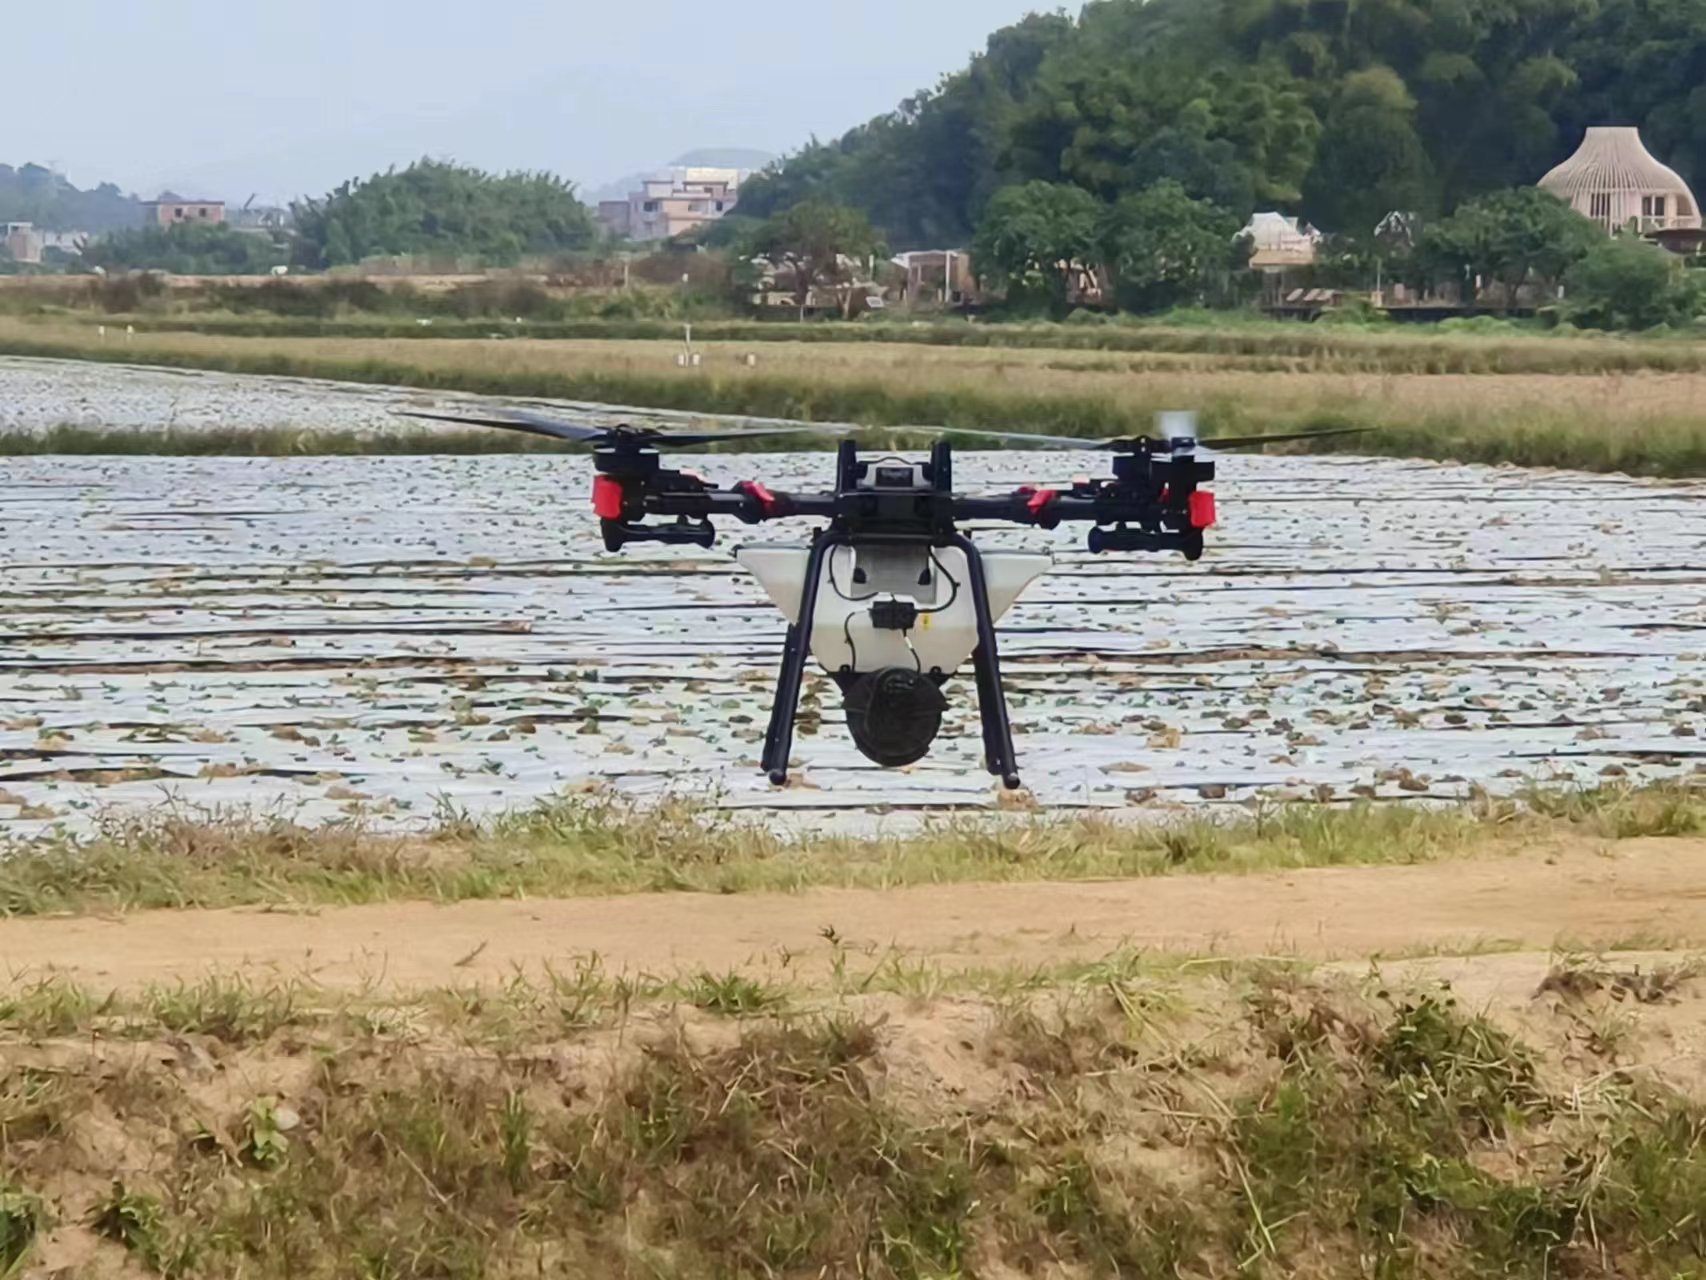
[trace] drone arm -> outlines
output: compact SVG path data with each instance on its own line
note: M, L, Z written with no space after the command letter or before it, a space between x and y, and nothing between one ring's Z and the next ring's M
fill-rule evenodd
M1202 555L1204 531L1217 521L1213 494L1197 488L1196 481L1212 477L1212 463L1194 463L1191 467L1155 484L1137 486L1128 479L1082 481L1065 490L1026 487L998 497L957 497L954 510L956 520L997 520L1053 529L1064 523L1091 523L1087 546L1092 553L1120 551L1182 552L1193 561Z
M726 489L716 489L696 473L651 467L624 474L601 467L593 489L593 508L600 518L607 550L615 551L630 543L641 542L712 546L717 538L713 519L732 519L750 525L793 516L833 518L837 511L835 494L795 494L772 491L756 481L745 481ZM646 517L659 517L672 523L647 524Z

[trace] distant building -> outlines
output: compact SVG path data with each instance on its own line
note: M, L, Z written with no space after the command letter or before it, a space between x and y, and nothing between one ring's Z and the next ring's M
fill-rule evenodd
M1374 229L1374 237L1378 243L1387 248L1414 248L1418 239L1420 220L1414 212L1394 210L1381 219Z
M240 208L228 210L225 221L236 230L266 233L288 230L294 223L291 209L280 206L258 206L251 203Z
M644 181L640 189L630 193L626 199L599 202L598 217L605 227L617 237L638 242L660 242L695 230L729 215L738 205L738 188L751 172L737 169L693 167L665 170Z
M1570 203L1572 207L1613 234L1629 227L1657 239L1667 239L1679 232L1686 239L1696 238L1703 228L1700 207L1682 177L1647 152L1636 127L1591 127L1577 153L1542 177L1538 185Z
M1288 269L1313 265L1321 235L1294 217L1288 217L1277 212L1258 212L1239 234L1251 242L1252 254L1248 264L1250 269L1271 274L1281 273Z
M226 207L224 201L210 200L187 200L175 197L162 197L162 199L142 203L145 225L166 227L188 223L215 225L223 224L226 219Z
M913 251L895 256L891 261L905 272L904 297L910 302L937 301L950 306L960 305L975 298L977 286L969 253L962 249Z
M53 231L35 227L31 222L10 222L0 225L0 243L15 262L34 265L41 264L47 251L59 251L72 256L80 253L84 245L95 237L91 233L83 231Z
M37 232L31 222L9 222L2 224L4 233L0 238L0 244L12 260L25 264L37 264L41 262L44 245L41 233Z

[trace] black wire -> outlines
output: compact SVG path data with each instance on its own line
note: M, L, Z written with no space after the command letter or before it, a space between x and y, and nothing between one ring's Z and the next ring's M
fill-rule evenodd
M828 578L832 589L842 600L855 603L876 598L881 592L875 591L863 596L853 596L842 590L835 577L835 560L834 549L832 549L828 563ZM854 557L856 562L856 551Z
M957 602L962 584L945 568L933 549L928 552L931 564L951 585L950 597L944 604L928 609L919 609L915 612L920 616L935 615L952 608ZM853 596L842 590L835 576L835 558L832 550L828 565L828 578L832 589L839 598L852 604L875 599L883 593L877 590L863 596ZM845 641L849 650L849 668L857 672L858 666L856 646L851 635L851 620L855 613L849 612L844 617L843 628ZM914 659L917 670L922 673L922 660L911 640L909 627L901 633Z
M938 572L950 582L952 589L950 597L946 603L930 609L921 609L917 611L920 615L932 615L940 613L952 608L957 601L960 591L960 583L952 574L948 572L936 555L933 549L929 553L930 560Z

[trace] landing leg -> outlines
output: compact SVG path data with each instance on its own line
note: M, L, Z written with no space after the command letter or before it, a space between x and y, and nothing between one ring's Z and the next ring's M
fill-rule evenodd
M962 535L956 535L952 543L965 553L977 625L978 647L973 654L987 770L1001 778L1008 790L1017 790L1021 784L1017 771L1009 717L999 665L997 640L989 603L987 584L980 554L974 544Z
M826 532L815 537L808 562L802 594L800 618L789 626L761 765L774 785L780 786L786 783L798 702L806 666L811 650L811 638L823 565L830 551L844 540L840 536Z

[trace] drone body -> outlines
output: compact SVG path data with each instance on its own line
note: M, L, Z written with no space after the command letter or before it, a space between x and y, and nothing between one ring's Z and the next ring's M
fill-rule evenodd
M593 506L610 552L636 542L713 546L718 516L751 525L799 517L826 522L803 544L752 543L736 553L790 623L761 765L774 784L787 782L797 707L808 662L814 657L843 692L849 729L860 751L882 767L905 767L926 755L941 726L949 682L968 660L973 664L987 768L1012 789L1020 786L1000 669L995 624L1024 590L1053 563L1048 554L979 549L965 526L1006 522L1052 529L1070 521L1087 525L1090 552L1176 551L1195 561L1216 518L1214 496L1201 486L1215 475L1215 464L1196 438L1192 414L1162 414L1163 437L1101 441L969 431L1027 443L1110 453L1112 477L1081 479L1062 489L1027 487L988 497L954 492L951 445L938 440L926 460L863 456L850 439L838 445L835 488L817 493L777 493L752 480L719 490L694 473L664 468L660 448L697 446L737 437L821 432L824 428L789 426L706 432L590 427L519 412L502 419L448 418L594 445ZM1216 442L1225 449L1299 437L1271 436Z

